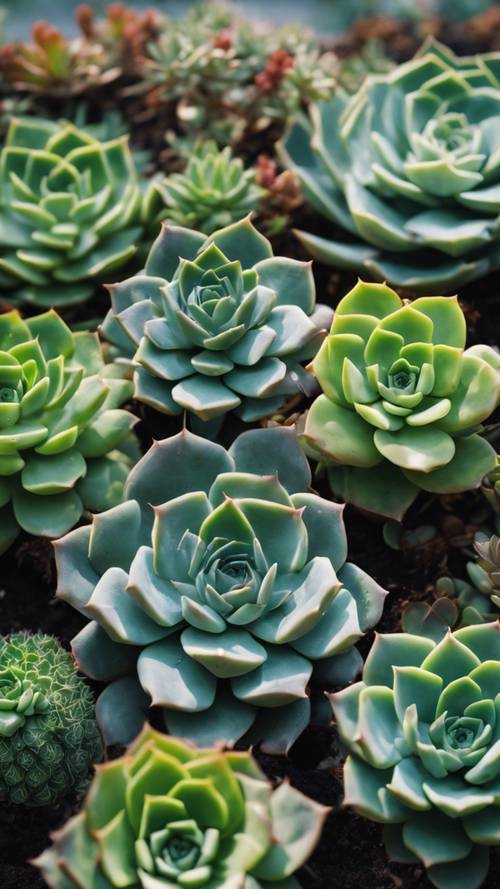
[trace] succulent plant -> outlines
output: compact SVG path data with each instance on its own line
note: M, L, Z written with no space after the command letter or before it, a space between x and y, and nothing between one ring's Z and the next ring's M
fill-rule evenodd
M179 227L164 227L151 250L143 273L111 287L112 310L102 329L106 337L118 346L124 341L135 350L135 397L166 414L179 414L186 409L206 421L234 409L246 422L259 419L278 409L290 395L313 392L314 382L300 362L314 355L331 319L331 309L315 303L315 288L310 264L283 257L274 257L269 243L246 218L222 229L208 239L200 233Z
M13 299L43 306L60 306L82 302L92 294L94 282L102 282L135 255L142 230L139 220L142 200L133 160L125 136L102 143L87 132L79 130L70 123L59 123L33 119L13 119L8 131L5 144L0 153L0 289L13 291Z
M460 59L442 45L431 41L410 61L385 74L369 76L354 97L338 89L332 101L314 106L311 121L299 121L291 126L280 152L300 177L306 197L317 211L349 235L345 241L300 232L301 239L314 256L327 263L364 272L373 279L428 292L448 292L500 266L500 230L496 223L500 210L500 167L495 136L500 118L499 52Z
M305 424L304 442L329 467L328 472L332 490L359 507L399 520L420 490L438 493L453 493L478 487L484 475L494 468L497 456L489 443L479 435L482 422L495 410L500 400L500 354L492 348L481 344L464 350L467 323L455 297L423 297L407 304L387 285L360 283L339 302L331 329L312 365L323 391L310 408Z
M256 184L256 171L251 168L245 170L242 160L234 156L229 145L220 151L214 141L201 141L193 148L184 173L174 173L163 179L153 181L151 188L151 201L160 203L160 210L154 215L159 219L199 231L208 235L247 216L250 212L259 210L265 191Z
M498 455L495 468L489 473L485 477L482 482L481 489L484 496L491 507L498 516L500 513L500 458Z
M35 861L51 889L80 889L84 876L86 889L121 889L139 885L145 889L271 889L301 889L293 874L307 859L317 843L328 809L312 801L285 782L274 791L250 753L193 748L174 738L167 738L147 726L123 757L98 767L87 798L80 813L52 837L54 844Z
M102 757L102 744L95 720L94 706L90 690L77 675L71 655L63 650L55 638L39 634L17 633L0 639L0 801L4 804L21 804L29 806L52 805L71 790L84 791L88 782L91 765Z
M424 863L431 883L439 889L477 889L485 879L489 865L489 846L499 845L500 701L500 622L495 622L451 631L439 642L405 633L378 635L364 666L362 681L330 697L340 736L350 753L344 766L345 802L366 817L385 824L385 844L392 860Z
M116 367L104 365L98 338L89 332L73 333L53 310L25 320L14 310L0 317L0 551L4 551L22 529L32 534L52 537L65 533L76 524L84 509L101 510L120 502L124 482L132 461L126 455L134 417L119 407L132 392L132 382L120 378Z
M380 617L386 592L360 568L346 561L347 545L341 507L309 492L310 471L291 428L250 430L239 436L229 452L219 445L185 431L155 444L130 473L123 504L95 517L91 527L81 527L55 543L59 596L92 620L73 640L73 652L82 671L96 680L113 681L98 699L98 718L107 743L127 742L142 725L149 703L161 707L169 731L203 744L235 741L249 730L271 750L286 750L310 721L310 706L307 690L309 683L328 688L355 676L362 662L354 644Z

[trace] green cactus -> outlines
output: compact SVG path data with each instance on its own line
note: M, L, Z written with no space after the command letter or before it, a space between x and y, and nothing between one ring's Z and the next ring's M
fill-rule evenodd
M500 166L496 136L500 122L500 52L461 58L445 47L430 40L412 60L387 73L369 76L352 98L340 88L331 101L313 106L311 123L302 119L293 124L281 147L281 156L298 173L305 195L315 209L347 234L344 240L299 232L300 239L313 255L325 263L357 270L368 278L429 293L447 293L500 267L500 231L497 221L500 210Z
M56 640L49 636L19 633L0 639L0 801L9 804L22 804L28 806L53 805L71 790L81 792L86 789L91 765L102 757L102 744L95 720L94 707L91 692L77 675L71 655L64 651Z
M92 526L77 529L55 543L58 572L57 594L92 620L73 640L73 652L82 671L98 681L112 681L98 701L98 717L107 743L128 742L142 724L150 702L161 708L169 731L204 745L222 741L233 742L249 731L256 740L264 739L267 750L286 751L310 721L309 684L328 688L354 677L362 664L354 643L380 619L386 593L371 577L347 560L347 543L341 507L308 492L311 472L290 428L248 430L237 439L230 451L186 431L155 444L129 475L124 504L95 517Z
M339 302L331 330L312 363L323 392L312 405L306 419L304 433L305 445L327 465L332 490L357 506L399 520L421 489L434 493L455 493L479 486L484 475L494 468L497 459L493 447L480 435L482 424L500 403L500 354L492 348L480 344L465 350L466 322L458 302L454 297L423 297L407 304L387 285L360 283Z
M85 889L122 889L142 886L148 889L301 889L293 874L307 859L317 843L328 809L312 801L285 782L274 791L250 753L215 750L198 750L146 727L124 756L99 767L81 812L52 837L54 844L35 861L50 889L80 889L85 874Z
M104 335L123 350L134 349L136 368L134 378L136 398L167 414L179 414L186 410L207 421L235 409L246 423L267 416L280 408L288 397L303 392L312 394L314 382L301 363L314 355L331 319L331 309L315 303L315 287L310 264L283 257L274 257L269 242L245 219L218 231L208 239L200 233L178 227L164 227L152 248L143 273L111 287L112 310L102 327Z
M134 450L129 434L136 418L118 407L132 394L132 384L121 378L117 367L104 365L97 336L90 333L73 333L53 310L24 320L15 310L0 316L0 551L6 550L21 529L33 534L52 537L65 533L77 523L84 509L101 510L120 502L124 482L132 461L121 448Z
M12 292L12 298L18 301L48 307L80 303L92 295L95 284L106 280L135 255L143 231L139 220L142 199L133 159L125 136L104 143L69 123L57 123L34 118L12 120L0 158L0 289Z
M345 802L367 818L383 823L387 850L392 860L424 864L431 883L439 889L478 889L486 877L489 865L489 848L499 844L500 706L500 622L496 622L449 631L440 642L402 632L378 636L366 661L361 681L330 697L339 733L350 754L344 766Z

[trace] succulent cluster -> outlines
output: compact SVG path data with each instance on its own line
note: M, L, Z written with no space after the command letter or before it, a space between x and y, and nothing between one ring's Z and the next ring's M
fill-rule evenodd
M132 384L118 375L116 367L104 365L98 340L94 334L82 332L74 334L53 310L25 320L14 310L0 317L0 551L5 551L22 528L32 534L53 537L65 533L77 523L84 509L101 510L119 502L133 453L128 458L125 452L131 447L130 434L135 418L119 406L131 395Z
M151 202L157 197L162 205L156 218L210 235L220 229L240 220L251 212L258 211L265 193L256 183L257 174L255 169L245 168L241 159L234 156L229 145L220 151L213 141L201 141L195 147L189 158L185 171L181 173L175 173L152 183Z
M247 422L267 416L281 406L288 397L314 391L314 382L301 363L314 355L331 320L331 309L315 303L315 288L310 263L273 256L271 245L246 218L215 233L208 239L198 232L173 226L165 226L151 249L144 272L110 288L112 307L102 331L113 344L135 350L135 397L165 414L179 414L185 409L207 420L234 410Z
M300 176L305 195L317 211L349 235L345 241L300 232L300 237L309 250L323 262L362 271L373 279L428 292L448 292L500 266L500 236L497 221L500 210L500 169L496 138L500 117L499 53L460 59L444 46L431 41L409 62L386 74L369 76L354 97L338 89L330 102L314 105L311 121L294 122L284 141L281 154Z
M365 663L362 680L330 697L340 736L350 752L344 768L345 802L370 819L383 823L386 846L391 859L408 863L423 862L432 883L439 889L477 889L485 879L489 864L489 847L498 845L499 814L498 777L500 770L500 622L494 622L450 632L439 642L405 633L378 636Z
M117 680L100 696L98 714L106 739L130 740L148 705L144 691L161 708L170 731L203 744L237 740L253 726L254 735L275 750L287 749L309 722L310 708L307 691L310 681L329 687L357 675L361 658L352 645L380 619L385 593L371 577L347 560L347 545L341 507L309 492L310 471L290 428L245 431L228 451L186 431L155 444L130 474L123 504L95 517L92 526L79 528L57 542L58 594L92 620L73 641L73 651L83 672L97 680ZM137 673L136 686L121 678ZM129 704L125 713L122 701L126 686ZM133 700L141 712L134 713Z
M108 4L104 20L96 21L91 7L87 4L78 5L75 14L76 22L80 33L76 39L69 39L55 27L46 21L39 21L32 26L32 43L18 41L4 44L0 49L0 71L7 84L16 89L36 94L59 96L69 95L80 96L98 87L104 87L126 74L134 73L143 59L147 44L154 37L159 26L159 15L151 11L141 14L135 12L121 3Z
M51 889L80 889L84 873L86 889L135 887L139 885L145 889L202 889L265 889L271 885L279 889L301 889L293 874L307 859L315 846L328 810L310 800L286 783L273 790L250 753L198 750L146 727L124 756L98 768L82 811L53 836L54 844L35 862Z
M332 490L362 508L399 520L420 490L438 493L453 493L478 487L483 477L495 467L496 457L493 447L479 435L483 423L500 403L500 354L491 347L480 345L464 349L466 336L465 318L455 297L422 297L406 304L387 285L360 283L339 302L331 329L312 364L323 391L311 407L305 423L304 438L308 447L327 465Z
M95 281L109 280L109 275L134 257L142 232L140 217L142 199L137 175L126 136L103 142L69 123L60 124L34 118L13 119L8 131L5 144L0 153L0 288L12 291L16 300L43 306L61 306L82 302L92 294Z
M297 28L259 29L235 15L229 5L201 3L181 20L168 22L155 42L149 45L148 76L153 89L149 102L173 105L177 127L190 139L203 135L215 140L219 145L238 144L248 135L265 132L273 123L282 128L287 118L303 105L331 96L334 88L335 59L328 53L320 53L310 35Z
M90 690L77 676L71 655L64 651L55 639L48 636L18 633L0 639L0 801L5 804L34 806L53 804L71 790L82 792L86 788L92 764L102 757L102 744L95 720L93 700Z

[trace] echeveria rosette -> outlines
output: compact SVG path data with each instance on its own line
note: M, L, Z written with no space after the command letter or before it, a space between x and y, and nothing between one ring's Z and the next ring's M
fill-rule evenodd
M203 141L194 147L184 171L153 181L145 199L144 215L148 218L153 214L158 220L163 220L210 235L224 227L240 220L252 212L258 212L266 191L256 183L256 169L245 169L241 158L234 156L229 146L219 150L215 142Z
M0 639L0 801L5 804L34 806L55 804L70 791L75 790L81 793L86 787L92 763L102 757L102 743L96 723L92 693L78 676L71 655L63 650L55 638L48 636L19 633Z
M132 347L135 352L135 398L169 415L186 410L207 421L234 409L247 422L266 416L279 409L287 398L302 392L311 393L314 382L301 363L313 356L331 320L331 310L315 303L315 287L310 264L283 257L273 257L271 245L246 218L213 234L209 239L198 232L178 227L164 226L150 253L143 273L111 287L112 310L102 328L105 336L125 352Z
M349 239L342 241L300 232L299 236L311 253L323 262L343 268L353 268L376 280L425 292L448 293L500 266L500 161L498 153L498 131L500 124L500 53L461 58L433 40L412 60L386 73L368 77L354 97L338 89L332 101L313 106L311 124L306 120L293 123L281 149L286 162L297 172L309 203L322 215L345 231Z
M370 819L386 824L385 839L390 858L405 862L423 862L432 883L439 889L477 889L485 879L489 864L489 846L500 845L500 625L498 621L451 631L439 642L405 633L378 636L366 661L361 681L334 695L331 700L340 736L350 753L344 768L345 802Z
M194 748L175 738L166 737L147 726L122 757L98 767L82 811L52 837L53 845L34 862L52 889L163 889L301 889L293 874L310 856L319 838L324 820L329 810L309 799L285 782L274 790L250 753Z
M455 297L422 297L408 304L386 285L361 282L339 302L330 332L313 361L313 370L324 392L314 402L305 421L304 440L308 448L327 464L331 488L348 502L382 515L400 520L420 489L434 493L454 493L478 487L484 475L495 466L496 454L490 444L478 434L482 424L498 406L500 398L500 354L492 348L481 344L465 349L466 325L462 311Z
M108 508L120 502L125 480L132 462L126 452L131 446L131 430L136 418L119 407L132 393L132 382L121 378L117 368L112 365L104 366L98 336L87 332L73 333L53 310L25 320L14 310L0 316L0 551L6 550L21 529L35 535L53 537L66 533L77 523L85 508L95 511Z
M97 680L111 682L98 701L98 718L108 743L127 742L141 726L150 703L161 708L169 731L200 743L233 742L248 732L271 750L286 751L310 720L309 684L330 688L356 676L362 661L353 644L380 619L386 592L357 566L346 562L347 544L341 507L309 492L310 470L290 428L248 430L237 439L230 451L186 431L155 444L130 473L123 504L95 517L91 527L79 528L55 543L59 595L92 620L73 641L73 652L82 671Z
M48 307L79 303L91 296L96 282L102 282L135 255L143 231L139 220L142 199L133 159L125 136L104 143L69 123L57 123L36 119L15 119L11 122L0 157L0 288L11 292L14 300Z

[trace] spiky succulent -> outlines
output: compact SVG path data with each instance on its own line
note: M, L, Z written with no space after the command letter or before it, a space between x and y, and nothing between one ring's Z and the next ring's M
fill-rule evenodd
M91 765L102 757L102 743L96 723L91 692L77 675L71 655L62 649L55 638L39 634L17 633L0 639L0 801L4 804L21 804L29 806L52 805L71 790L83 791L88 781Z
M450 292L500 266L500 165L496 139L500 122L500 52L459 59L447 48L431 40L414 59L385 74L370 76L352 98L339 89L332 101L312 108L312 126L306 121L294 123L284 142L281 154L300 176L305 194L317 211L345 231L349 238L343 241L300 232L300 237L311 253L330 265L364 271L370 278L429 292Z
M251 168L245 169L241 159L234 156L229 145L220 151L215 142L202 141L195 146L189 158L185 171L181 173L174 173L167 177L153 182L149 192L150 205L160 204L155 214L157 218L202 232L207 235L240 220L251 212L259 210L265 191L256 184L257 171Z
M15 300L46 306L60 306L83 301L92 294L94 283L109 280L109 275L135 256L142 231L140 221L141 195L133 159L125 136L104 143L69 123L58 123L35 119L13 119L0 155L0 289L13 291Z
M479 345L464 350L467 323L455 297L423 297L407 304L386 285L360 283L339 302L331 329L312 365L323 391L311 407L305 423L304 442L329 466L329 479L334 491L362 508L400 520L420 489L437 493L453 493L478 487L484 475L495 466L496 456L490 444L479 435L481 424L500 403L500 354L491 347Z
M90 333L73 333L53 310L25 320L15 310L0 316L0 551L5 550L22 529L33 534L52 537L65 533L76 524L84 509L101 510L120 502L124 482L131 462L119 448L129 448L127 441L136 418L119 407L131 394L132 386L128 380L121 379L116 368L104 365L98 338Z
M429 878L438 889L477 889L485 879L489 865L489 847L499 845L500 705L500 622L495 622L451 631L439 642L405 633L378 636L366 661L361 681L330 697L339 732L350 753L344 766L345 801L366 817L385 824L385 843L391 858L409 863L421 861L426 867Z
M146 727L123 757L98 767L82 811L52 837L54 844L35 861L51 889L80 889L84 876L86 889L138 887L145 889L261 889L301 889L293 874L307 859L316 845L328 809L312 801L285 782L274 791L250 753L208 749L199 750Z
M128 740L142 723L149 702L162 708L169 731L203 744L237 740L249 729L271 749L286 750L309 722L310 707L307 689L310 681L326 688L355 676L361 659L353 644L380 618L385 593L372 578L347 560L347 543L341 507L309 492L310 471L290 428L245 431L229 450L185 431L155 444L129 475L124 504L95 517L92 526L77 529L56 543L58 594L92 620L72 642L79 667L92 678L113 682L99 698L98 717L108 742Z
M105 335L117 345L124 340L135 349L135 397L162 412L176 415L187 409L206 421L234 409L247 422L270 414L281 406L288 396L311 391L312 380L300 363L315 353L331 318L331 310L315 303L315 288L310 264L283 257L274 257L268 241L255 229L247 218L222 229L207 239L201 233L178 227L164 227L152 248L143 273L111 287L112 310L103 328Z

